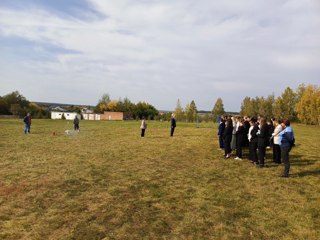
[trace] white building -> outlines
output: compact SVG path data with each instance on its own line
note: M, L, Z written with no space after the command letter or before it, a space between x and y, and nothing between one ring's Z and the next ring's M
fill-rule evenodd
M74 112L60 112L52 111L51 114L51 119L62 119L62 115L64 115L65 119L68 120L72 120L77 116L80 121L81 117L78 113Z
M83 113L82 115L84 120L101 120L100 115L101 114L87 113Z

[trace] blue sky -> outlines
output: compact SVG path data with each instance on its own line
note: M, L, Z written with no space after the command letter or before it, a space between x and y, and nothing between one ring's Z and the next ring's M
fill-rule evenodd
M109 93L112 99L128 97L132 102L147 101L159 109L174 110L178 97L183 106L195 99L198 109L211 110L217 98L222 97L226 110L237 112L244 97L266 96L273 93L278 97L288 85L295 90L300 83L319 85L320 71L320 4L319 0L223 0L201 0L197 1L185 0L137 0L133 1L123 0L112 1L101 0L0 0L0 96L17 90L30 100L95 105L102 94Z

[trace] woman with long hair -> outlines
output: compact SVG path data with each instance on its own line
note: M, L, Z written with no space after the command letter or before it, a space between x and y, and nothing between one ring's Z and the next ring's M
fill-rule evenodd
M226 126L223 133L223 137L225 150L225 156L224 154L225 159L230 158L231 154L231 147L230 145L232 137L232 133L233 129L232 120L230 119L229 118L226 122Z

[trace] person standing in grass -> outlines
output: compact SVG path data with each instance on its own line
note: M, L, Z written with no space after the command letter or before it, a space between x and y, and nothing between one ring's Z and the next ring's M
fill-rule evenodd
M283 129L281 125L281 120L275 119L274 118L273 122L275 129L274 127L274 132L272 133L273 143L273 161L278 164L281 164L281 156L280 141L280 133Z
M232 136L230 146L232 151L236 150L236 131L238 127L238 119L236 117L232 116L231 118L233 126Z
M145 117L142 117L141 126L140 125L141 133L141 137L144 138L146 127L147 129L147 123Z
M29 133L30 135L31 121L31 117L30 113L26 113L28 114L25 116L23 120L25 125L24 132L25 134Z
M224 148L223 138L223 134L225 127L225 123L224 116L221 116L220 119L220 123L218 128L219 144L220 150L223 150Z
M251 117L250 123L250 127L248 135L249 145L249 159L253 164L257 164L258 159L257 152L257 144L258 142L257 133L259 129L258 125L256 123L256 119L252 118Z
M235 160L242 160L242 148L244 144L246 135L246 131L244 125L243 127L244 121L243 119L239 119L238 124L238 128L235 134L236 136L236 156Z
M283 175L280 176L282 177L289 177L290 164L289 157L289 151L290 153L292 147L294 144L294 135L293 130L290 126L290 121L287 119L283 119L282 123L281 123L283 130L280 132L279 143L281 150L281 157L284 164L284 171Z
M172 114L171 119L171 130L170 135L172 138L176 127L176 123L175 114Z
M79 132L79 120L77 116L76 115L73 121L74 125L74 130Z
M257 134L258 138L258 154L259 164L256 166L259 168L263 168L264 166L265 159L266 153L266 142L268 131L268 129L264 118L261 117L260 120L259 125L259 129Z
M226 126L223 135L224 142L225 152L224 156L226 160L227 159L230 158L231 154L231 143L233 127L232 120L230 119L229 118L226 122Z

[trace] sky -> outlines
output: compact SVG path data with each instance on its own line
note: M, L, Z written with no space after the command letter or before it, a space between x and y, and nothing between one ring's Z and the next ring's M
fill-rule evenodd
M295 90L302 83L319 85L320 79L320 0L164 0L0 0L0 96L17 90L30 101L68 103L72 104L95 105L104 93L108 93L112 99L128 98L135 103L142 101L148 102L160 110L174 110L179 99L183 108L194 99L198 110L212 110L217 98L221 97L226 111L239 111L242 102L245 97L267 96L273 93L277 98L287 86Z

